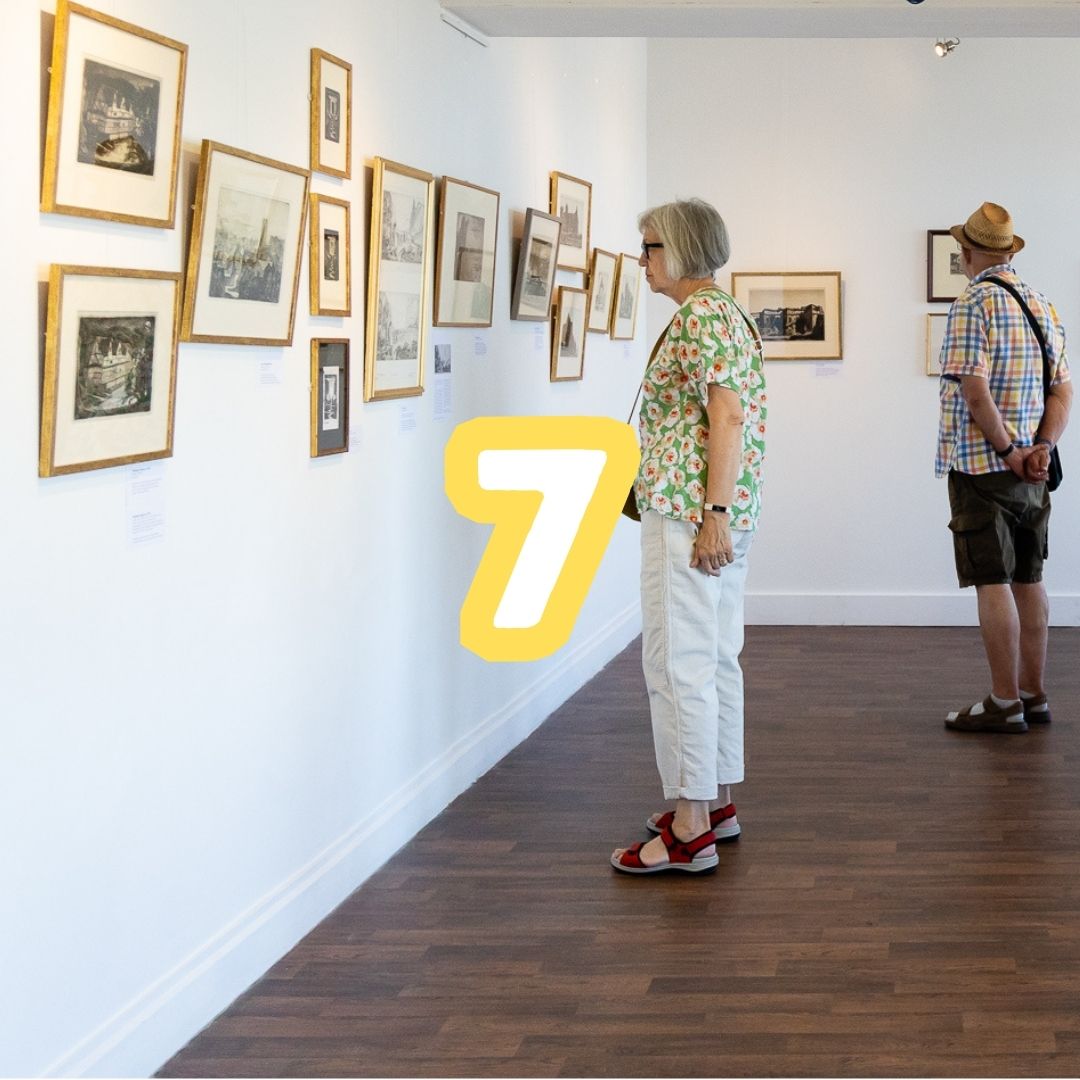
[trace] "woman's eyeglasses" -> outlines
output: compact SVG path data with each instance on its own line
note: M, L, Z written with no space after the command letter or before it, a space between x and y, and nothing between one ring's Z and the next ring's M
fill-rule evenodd
M650 257L651 250L664 248L664 244L657 242L645 242L643 241L641 245L641 252L643 257L648 261Z

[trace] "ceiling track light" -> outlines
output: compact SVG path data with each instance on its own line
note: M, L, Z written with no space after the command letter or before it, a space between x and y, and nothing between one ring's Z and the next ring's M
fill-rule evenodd
M943 58L955 50L960 43L959 38L947 38L945 39L938 39L934 45L934 50L936 55Z

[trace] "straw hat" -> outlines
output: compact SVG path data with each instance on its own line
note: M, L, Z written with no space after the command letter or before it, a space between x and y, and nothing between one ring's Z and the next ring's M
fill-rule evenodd
M979 209L972 213L965 224L951 227L949 232L964 248L992 255L1006 255L1018 253L1025 245L1024 240L1013 232L1013 221L1008 211L1000 205L990 202L984 202Z

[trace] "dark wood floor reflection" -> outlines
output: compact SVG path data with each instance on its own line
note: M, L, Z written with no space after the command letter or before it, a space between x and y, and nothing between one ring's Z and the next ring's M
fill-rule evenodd
M987 688L977 630L965 629L759 627L747 631L748 781L737 790L743 842L724 847L715 876L642 878L617 876L606 864L612 847L643 837L642 821L660 802L636 644L585 687L534 735L458 800L165 1067L161 1076L1077 1076L1080 1068L1080 630L1052 631L1050 682L1055 722L1022 736L964 735L943 730L943 713L982 697Z

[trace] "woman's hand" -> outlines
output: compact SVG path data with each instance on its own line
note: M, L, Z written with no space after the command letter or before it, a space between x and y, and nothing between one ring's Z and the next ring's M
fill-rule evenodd
M724 566L733 561L733 550L728 517L707 511L704 516L704 521L696 537L689 566L711 576L718 576Z

